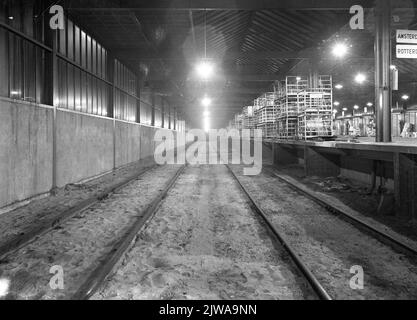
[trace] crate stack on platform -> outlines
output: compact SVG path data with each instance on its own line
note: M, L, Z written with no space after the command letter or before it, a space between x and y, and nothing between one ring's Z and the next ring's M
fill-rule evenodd
M312 88L308 88L302 91L298 94L298 138L304 140L320 138L327 138L332 136L333 120L333 95L332 76L319 76L317 85Z
M303 97L299 95L308 88L308 79L306 78L292 76L288 76L285 81L279 83L277 93L276 103L278 112L277 113L276 123L277 129L277 135L279 139L296 139L297 135L299 109L299 105L303 102Z
M263 138L268 139L272 139L276 137L276 121L277 107L275 104L276 96L276 92L271 92L263 95L254 101L254 113L256 128L262 130L263 134Z
M248 106L243 108L243 128L246 129L254 129L255 127L254 107L255 106Z
M266 93L254 101L253 107L245 107L242 113L235 116L234 123L234 127L239 130L244 129L261 129L265 139L300 139L304 140L315 139L325 139L333 136L333 85L331 76L317 75L316 76L304 77L288 76L284 81L278 82L274 85L274 92Z
M242 130L243 128L243 122L244 118L243 114L237 114L235 115L234 124L234 128L238 130Z

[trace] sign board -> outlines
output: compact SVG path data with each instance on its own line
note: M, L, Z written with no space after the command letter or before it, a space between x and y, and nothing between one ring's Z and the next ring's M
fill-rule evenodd
M397 58L406 59L417 59L417 45L397 45L396 48L396 56Z
M397 43L404 43L413 44L417 44L417 30L397 30L396 35L396 39Z

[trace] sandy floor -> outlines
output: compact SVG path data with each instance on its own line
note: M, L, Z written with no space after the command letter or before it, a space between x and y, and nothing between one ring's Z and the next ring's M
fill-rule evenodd
M297 180L311 189L334 197L353 209L359 212L364 216L379 222L398 233L403 235L417 242L417 222L400 219L396 216L378 214L377 210L380 199L380 195L376 194L369 194L370 185L340 177L334 177L325 179L317 177L305 177L304 168L298 165L291 165L287 166L275 166L279 171Z
M248 206L246 198L224 166L193 166L186 169L154 218L137 239L135 244L117 270L93 299L296 299L315 298L309 287L280 247L275 247L252 211Z
M242 180L269 216L276 226L285 236L327 290L335 299L417 299L417 268L415 263L369 236L359 231L351 225L337 218L312 201L297 193L275 178L265 174L255 177L247 177L241 176L241 168L234 168ZM349 285L351 277L350 268L355 265L363 266L365 274L365 286L363 290L352 290Z
M154 168L140 178L96 205L86 210L39 238L34 242L0 261L0 279L9 279L11 284L7 299L57 299L66 298L77 290L82 281L95 266L96 260L105 255L138 217L146 207L156 196L178 169L179 165ZM49 283L53 275L49 273L51 267L57 265L62 266L64 273L64 290L51 290Z
M9 212L0 215L0 245L30 231L34 226L41 221L45 221L52 220L64 211L93 196L99 194L109 188L125 180L141 171L151 167L152 165L148 163L137 163L118 170L116 172L110 173L98 178L82 184L72 184L58 190L57 196L51 196L41 199L33 201L25 206Z

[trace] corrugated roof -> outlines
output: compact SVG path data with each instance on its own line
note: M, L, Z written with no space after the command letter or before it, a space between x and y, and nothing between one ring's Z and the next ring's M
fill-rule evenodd
M347 27L350 17L349 12L344 10L260 10L256 11L238 10L196 10L139 10L131 11L122 9L114 11L87 10L74 12L75 19L98 38L104 45L112 50L127 52L123 57L125 62L140 73L139 64L152 71L143 80L155 80L152 84L165 90L171 90L177 103L190 118L197 117L202 112L198 105L198 100L203 91L213 92L216 106L216 115L223 126L238 109L239 105L244 106L259 94L270 89L273 81L258 82L250 81L248 74L253 78L257 76L274 75L278 79L291 72L308 73L309 63L303 60L269 56L262 58L257 57L256 53L273 52L298 52L312 47L325 56L331 42L346 38L352 43L356 52L373 55L373 39L372 28L354 32ZM322 74L334 74L334 82L350 82L349 77L359 70L367 72L372 87L373 59L353 59L341 61L317 60ZM190 70L196 58L205 57L205 47L208 57L216 57L216 61L224 76L214 84L196 84L190 76ZM357 94L356 86L350 86L350 90L338 93L337 99L345 99L347 104L353 103L359 97L363 100L373 100L373 87L362 92L363 97ZM401 72L413 76L417 70L417 64L413 61L394 61ZM184 97L180 97L178 89L184 93ZM244 94L248 89L256 92ZM231 86L240 90L230 90Z

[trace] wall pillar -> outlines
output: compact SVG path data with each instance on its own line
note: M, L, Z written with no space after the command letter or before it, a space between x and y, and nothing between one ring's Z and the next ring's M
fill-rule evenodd
M336 176L340 175L341 170L340 167L340 156L331 154L322 153L316 149L311 147L304 147L304 158L305 174L308 176L312 176L327 177Z
M52 51L51 55L52 63L51 65L52 69L51 80L52 88L51 93L52 91L53 114L52 135L53 133L52 142L52 184L51 193L55 195L57 188L57 127L57 109L59 106L59 99L58 76L58 58L57 54L58 50L58 31L52 31Z
M392 142L391 131L391 115L392 99L391 76L391 72L390 68L392 59L391 54L391 0L376 0L375 16L376 26L374 49L375 57L375 99L376 127L376 142Z
M152 89L151 96L152 111L152 115L151 122L152 127L155 127L155 103L156 99L155 98L155 94L153 90Z
M164 128L165 128L165 99L162 98L161 101L161 127Z
M292 150L291 148L286 148L279 145L280 144L273 143L272 151L273 153L273 164L276 165L282 165L297 164L298 162L297 153L296 155L296 150Z
M168 129L172 129L171 124L171 107L168 103Z
M136 96L137 97L136 102L136 121L137 123L141 123L141 88L140 81L137 81L136 92L137 93Z
M175 107L174 108L173 114L174 116L174 125L173 130L177 130L177 111Z
M417 220L417 156L398 153L394 153L394 175L395 193L396 215L406 220Z

